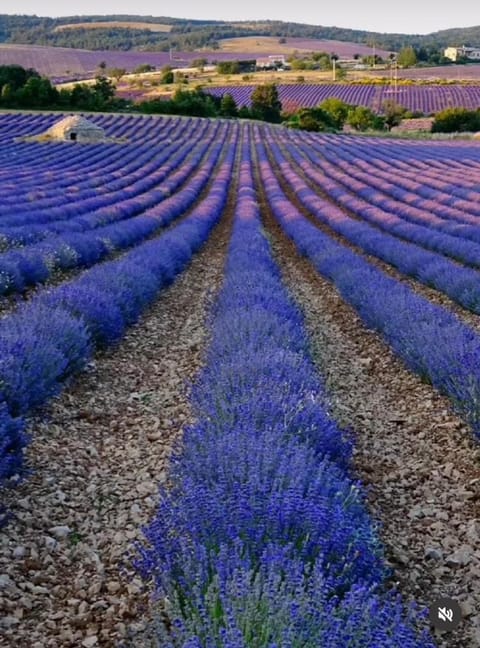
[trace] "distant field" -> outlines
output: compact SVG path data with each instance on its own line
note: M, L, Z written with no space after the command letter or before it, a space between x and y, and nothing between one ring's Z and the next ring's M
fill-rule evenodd
M253 48L252 39L243 38L230 41L242 41L245 49L239 51L227 50L182 52L174 51L172 61L168 52L126 51L99 50L95 51L70 48L29 45L0 44L0 65L17 64L27 68L32 68L56 82L93 77L100 62L104 61L108 67L122 67L131 73L137 66L148 63L155 66L157 70L168 64L178 68L190 67L191 61L200 57L206 58L209 62L242 58L249 59L257 57L259 53L247 48ZM451 65L425 68L398 70L398 78L422 81L444 79L457 82L466 81L480 82L480 63L467 65ZM300 51L299 43L310 44L311 52L315 43L318 50L334 51L335 43L339 45L337 52L340 56L353 56L349 48L355 47L360 55L363 47L369 51L368 47L350 43L340 43L336 41L322 41L294 39L288 39L287 46L295 46ZM313 83L327 80L330 74L307 70L299 72L284 72L280 75L276 72L273 76L263 72L259 77L259 83L267 80L283 82L296 82L298 76L303 76L306 81ZM349 70L348 80L377 77L390 77L390 70L378 68L374 70ZM231 75L229 79L218 79L213 75L206 73L205 77L211 77L214 82L222 85L231 83L242 85L242 75ZM270 39L269 54L280 54L273 44L279 39Z
M221 51L236 52L241 53L246 51L267 54L290 54L296 51L320 51L333 52L340 56L348 57L352 57L356 54L363 56L372 54L372 47L365 44L332 40L304 39L300 38L287 38L285 43L280 44L278 38L274 37L252 36L220 40L220 45ZM376 49L376 54L387 58L391 51Z
M29 45L19 45L1 44L0 49L0 65L17 64L27 68L33 67L41 74L47 76L57 82L64 80L93 77L100 62L104 61L108 67L121 67L130 72L138 66L147 63L153 65L158 69L165 65L169 64L175 67L188 67L191 61L201 56L211 60L227 60L237 58L234 54L226 52L179 52L175 51L171 60L168 52L121 51L103 50L94 51L70 48ZM245 54L246 57L255 57L255 54Z
M67 24L58 26L53 30L57 32L60 31L83 28L84 29L94 29L119 28L145 30L156 32L168 32L172 30L172 25L160 24L152 23L116 21L101 21L99 22L87 22Z
M391 85L365 84L359 84L305 83L302 84L278 85L279 96L284 110L293 111L303 107L314 107L329 97L335 97L350 104L367 106L376 112L380 112L385 101L392 100L412 111L420 111L428 115L438 112L447 108L460 107L475 111L480 105L480 85L458 85L454 84L438 85L400 85L395 90ZM238 106L250 105L250 98L255 85L238 87L224 87L206 88L209 93L220 97L227 93L231 94Z

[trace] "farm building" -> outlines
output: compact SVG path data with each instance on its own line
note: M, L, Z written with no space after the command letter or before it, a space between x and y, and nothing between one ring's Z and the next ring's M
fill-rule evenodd
M49 137L60 140L69 141L77 141L83 143L93 143L105 140L105 134L103 129L92 122L81 116L77 115L71 115L62 119L51 127L46 133Z
M447 47L444 51L444 56L455 62L460 58L464 58L472 60L480 60L480 48L474 47L468 47L465 46L461 47Z

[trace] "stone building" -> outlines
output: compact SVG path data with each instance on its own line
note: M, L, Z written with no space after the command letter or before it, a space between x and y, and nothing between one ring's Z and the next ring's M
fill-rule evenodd
M80 115L71 115L62 119L51 127L45 134L50 138L65 141L77 141L83 143L93 143L105 141L105 134L103 129Z

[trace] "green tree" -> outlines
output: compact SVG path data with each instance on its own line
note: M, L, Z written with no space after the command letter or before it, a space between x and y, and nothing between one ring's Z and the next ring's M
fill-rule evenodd
M207 66L208 60L205 58L199 58L192 60L192 61L190 65L191 68L198 68L199 70L203 69L206 64Z
M244 119L248 119L252 118L252 115L250 109L246 106L242 106L238 111L238 117Z
M166 65L162 67L161 72L160 83L163 84L170 84L174 82L174 73L173 69L170 65Z
M384 125L384 120L370 109L364 106L357 106L350 109L347 118L346 123L358 131L375 130L382 130Z
M302 59L295 58L290 61L290 65L292 70L304 70L308 67L307 66L306 60Z
M142 64L138 66L132 71L136 74L139 74L147 72L150 72L155 70L155 66L148 64Z
M16 94L19 101L20 105L27 107L46 107L56 104L58 99L58 92L51 84L48 78L30 77L25 84Z
M92 87L93 93L93 98L94 109L102 109L108 107L112 102L115 96L115 88L111 80L106 77L101 75L96 77L95 83Z
M251 112L254 118L274 123L279 123L281 120L281 115L282 105L278 93L277 86L274 84L266 84L257 87L252 93L251 98Z
M348 115L351 106L343 101L334 97L330 97L317 106L329 115L335 128L342 129Z
M449 108L436 114L432 127L432 132L475 132L480 130L480 110L471 111L463 108Z
M217 72L220 74L238 74L241 70L240 65L238 61L222 61L217 64Z
M220 114L225 117L238 117L238 111L236 103L232 95L227 93L221 98L220 110Z
M115 68L110 68L108 71L108 76L115 78L118 83L122 77L126 74L126 70L125 68L113 67Z
M397 61L399 66L406 68L412 67L416 65L417 61L417 57L414 49L412 46L408 46L401 49L398 54Z
M218 115L220 100L218 100L218 108L215 98L208 94L204 93L200 86L191 91L179 87L176 91L171 101L170 101L172 113L175 114L189 115L201 117L212 117Z
M402 119L405 115L406 109L402 106L391 99L385 100L382 105L382 110L387 128L389 131L393 127L399 125Z
M2 86L1 91L1 104L7 106L11 106L14 102L15 97L15 93L10 83L7 83Z
M302 108L292 115L286 123L287 127L295 128L303 130L316 132L321 131L331 131L335 129L334 123L330 115L325 111L318 107L316 108Z
M0 66L0 88L6 84L10 84L13 91L17 90L25 85L29 78L33 77L40 78L38 72L30 68L29 69L25 69L19 65L14 64L8 65Z
M71 92L70 98L71 106L77 108L83 108L85 109L93 107L93 92L90 86L83 84L75 84Z

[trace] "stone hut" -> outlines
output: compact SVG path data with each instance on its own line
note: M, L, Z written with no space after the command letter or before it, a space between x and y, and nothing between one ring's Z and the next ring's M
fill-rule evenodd
M79 115L71 115L62 119L51 127L45 134L48 138L65 141L77 141L83 143L94 143L106 141L104 130L92 122Z

